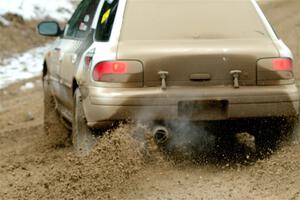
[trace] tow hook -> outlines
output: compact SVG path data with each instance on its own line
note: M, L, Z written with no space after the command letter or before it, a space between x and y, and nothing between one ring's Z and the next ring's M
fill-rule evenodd
M232 74L233 80L233 87L235 88L239 88L240 87L239 82L240 74L243 72L240 70L233 70L231 71L230 72L231 76Z
M166 90L167 88L166 80L169 73L170 72L164 71L159 71L158 73L161 79L162 83L161 84L161 88L162 90Z

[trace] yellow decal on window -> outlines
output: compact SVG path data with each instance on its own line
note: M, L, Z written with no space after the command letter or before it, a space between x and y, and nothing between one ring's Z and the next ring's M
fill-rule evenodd
M110 9L106 11L103 16L101 20L101 24L105 23L109 17L110 15L111 9Z

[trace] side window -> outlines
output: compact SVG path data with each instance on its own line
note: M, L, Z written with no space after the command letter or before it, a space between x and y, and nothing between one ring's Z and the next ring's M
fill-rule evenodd
M100 16L97 27L96 36L96 40L105 42L108 41L109 41L116 15L118 6L119 0L105 0L103 7L102 7Z
M80 16L82 13L83 2L81 2L75 11L68 23L68 27L67 31L66 36L73 37L75 37L76 26L75 25L77 24L75 23L79 21Z
M91 27L93 19L95 15L99 2L98 0L83 0L77 9L69 22L69 27L67 31L66 35L70 37L83 38L87 35Z

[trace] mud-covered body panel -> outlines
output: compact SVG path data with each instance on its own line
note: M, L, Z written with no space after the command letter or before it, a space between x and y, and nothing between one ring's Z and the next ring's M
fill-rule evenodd
M256 39L246 40L238 39L236 40L197 40L175 41L120 41L118 48L118 59L130 59L142 61L144 68L144 85L150 87L159 86L161 82L158 72L163 71L169 72L167 80L167 84L171 86L176 86L189 85L193 86L202 85L232 85L232 77L230 73L233 70L241 70L240 81L240 85L256 85L257 79L256 75L257 69L256 70L257 61L261 58L270 58L279 56L278 52L270 39ZM194 80L190 77L196 74L208 74L209 78L202 80Z
M169 120L185 118L185 115L180 115L180 108L183 103L188 103L192 107L196 104L200 105L197 110L193 110L194 116L190 117L191 120L218 120L257 117L286 116L294 116L298 114L299 110L299 94L296 85L283 85L281 86L246 86L239 89L235 89L231 86L227 86L193 87L189 86L175 87L169 87L165 92L158 87L153 87L134 89L112 89L92 87L87 89L90 95L85 99L84 103L87 109L86 116L89 122L96 124L97 121L130 119L159 120ZM211 108L207 106L210 102L215 103L216 107L223 105L220 109L214 110L216 112L207 112L206 108ZM205 106L201 108L201 103Z

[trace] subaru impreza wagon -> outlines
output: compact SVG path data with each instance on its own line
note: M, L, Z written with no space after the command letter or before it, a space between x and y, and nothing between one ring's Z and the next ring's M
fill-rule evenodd
M77 150L85 149L93 135L93 130L102 128L121 120L173 120L188 119L192 121L207 121L261 118L285 118L297 116L299 111L299 96L294 77L293 57L290 50L276 34L256 2L251 0L111 0L83 0L63 30L56 21L46 21L39 24L38 30L41 35L58 37L52 48L45 56L43 75L45 98L45 127L48 132L59 125L55 123L60 121L72 128L73 142Z

